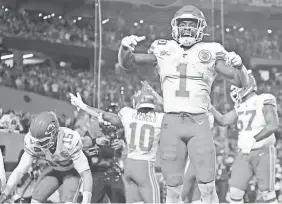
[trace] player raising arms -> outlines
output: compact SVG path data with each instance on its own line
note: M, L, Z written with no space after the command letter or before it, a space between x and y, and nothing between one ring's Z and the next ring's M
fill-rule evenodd
M92 188L92 178L87 159L82 150L82 142L78 133L68 128L59 126L59 122L56 116L53 112L41 112L32 119L29 132L24 137L24 152L19 163L10 176L5 189L1 195L0 202L2 202L9 196L24 174L25 174L36 158L43 159L47 162L50 167L44 172L36 185L32 194L32 199L31 203L44 203L62 184L62 192L60 196L60 202L76 202L76 197L79 191L81 179L83 180L83 203L90 203Z
M246 68L244 67L240 56L233 52L227 52L220 44L212 42L202 42L204 35L204 29L207 24L204 15L200 10L193 6L185 6L175 13L175 15L171 22L173 40L157 40L153 42L147 54L137 53L132 52L137 43L145 39L145 37L132 36L128 36L122 39L118 57L120 66L127 70L134 69L139 65L156 66L159 74L163 93L165 115L163 120L160 141L161 163L161 169L167 184L167 195L166 202L171 203L181 202L181 194L183 187L183 176L187 155L187 151L195 170L197 179L203 202L208 203L212 202L212 196L215 185L214 181L215 177L215 151L213 141L212 133L210 129L207 114L211 88L213 81L217 74L221 75L237 86L246 86L248 81Z
M275 145L275 137L274 133L278 128L278 117L276 101L275 97L270 94L256 94L257 87L254 77L250 73L250 83L248 87L243 89L232 86L231 97L235 103L234 109L227 113L222 115L212 107L211 111L213 114L216 122L223 126L225 126L237 123L239 133L238 138L238 145L239 151L232 168L230 187L230 195L231 203L243 203L243 197L250 181L254 175L256 176L259 189L262 193L263 200L267 203L277 203L276 196L274 188L275 180L276 152Z
M134 95L133 104L133 108L125 107L120 110L118 114L114 114L109 112L105 112L88 106L82 102L80 96L76 97L71 94L71 98L72 104L94 116L98 117L98 116L116 126L123 126L125 131L125 136L128 149L128 154L125 163L124 172L126 180L128 184L127 194L126 197L127 203L160 203L160 192L155 173L155 163L161 125L164 114L155 112L156 102L157 100L152 90L144 87Z

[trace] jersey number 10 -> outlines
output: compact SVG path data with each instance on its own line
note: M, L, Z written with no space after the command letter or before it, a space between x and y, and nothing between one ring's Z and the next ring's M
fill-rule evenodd
M152 125L146 124L142 125L139 132L136 131L138 123L134 122L130 124L131 132L130 142L129 145L129 149L133 149L135 150L139 147L141 151L143 151L147 152L151 150L153 144L155 131L154 127ZM139 142L138 146L136 144L136 138L139 138ZM147 138L148 142L145 146L145 141Z

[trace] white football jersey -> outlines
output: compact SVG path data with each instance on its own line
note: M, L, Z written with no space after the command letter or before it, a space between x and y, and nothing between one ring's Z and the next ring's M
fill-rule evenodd
M127 107L125 107L120 110L119 115L123 125L125 132L125 136L128 148L128 158L139 160L156 161L156 156L160 135L161 126L164 114L165 113L137 113L138 110Z
M196 44L186 51L174 40L155 40L152 44L148 52L154 54L158 61L157 67L160 77L164 101L164 112L186 112L195 114L208 112L208 107L210 99L211 86L217 74L215 67L216 59L223 58L227 52L220 43L208 42L201 42Z
M79 157L82 151L82 147L83 147L81 139L79 133L68 128L64 127L60 127L59 130L57 141L57 147L54 153L51 153L49 150L43 151L40 148L36 147L32 140L30 132L25 135L24 140L24 150L33 157L34 157L45 160L49 166L56 170L62 171L66 171L74 167L73 162L73 160L77 160ZM79 164L82 166L89 165L87 164L82 163L84 164Z
M263 106L267 104L272 105L276 108L277 108L276 99L273 95L269 94L262 94L258 95L255 95L250 98L244 102L234 106L236 112L238 116L237 127L239 132L238 139L238 146L240 149L240 143L243 143L244 137L248 136L252 136L253 137L259 133L264 127L266 124L263 113ZM269 136L269 137L254 144L253 149L262 148L260 147L267 146L273 144L275 144L275 135L273 134Z

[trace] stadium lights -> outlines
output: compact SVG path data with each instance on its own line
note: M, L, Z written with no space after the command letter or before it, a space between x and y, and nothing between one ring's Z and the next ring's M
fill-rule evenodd
M268 29L267 33L268 31L268 34L270 34L272 33L272 30Z
M8 54L10 55L5 55L1 56L1 60L9 59L14 57L14 55L12 54Z
M226 28L226 32L230 32L230 29L228 28Z
M47 19L47 16L44 16L43 18L44 20Z
M78 16L78 20L81 20L83 18L79 17Z
M27 54L23 55L23 59L25 59L33 57L33 56L32 52L31 54Z
M140 20L139 23L143 24L145 22L142 20Z
M138 26L138 23L136 22L135 21L134 26Z
M59 19L63 18L61 17L63 16L59 16Z
M40 14L37 16L41 17L42 15L42 13L38 13Z
M73 23L76 23L76 20L74 18Z
M56 14L52 13L51 16L54 17L55 15Z
M234 31L236 28L237 30L237 26L233 26Z
M3 4L2 7L3 8L5 8Z
M105 24L109 22L109 18L104 20L103 19L102 24Z
M239 30L240 32L244 31L244 28L242 26Z
M1 56L1 60L4 60L9 59L14 57L14 55L12 54L8 54L10 55L5 55ZM33 57L33 56L32 52L31 54L27 54L23 55L23 59L25 59Z
M8 8L5 8L5 11L8 11Z

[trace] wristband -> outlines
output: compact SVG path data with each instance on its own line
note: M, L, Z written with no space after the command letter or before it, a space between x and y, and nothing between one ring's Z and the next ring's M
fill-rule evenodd
M84 191L83 194L83 198L82 203L91 203L91 201L92 193L88 191Z

